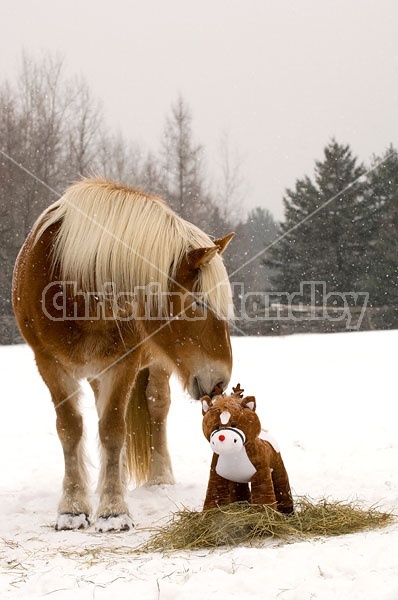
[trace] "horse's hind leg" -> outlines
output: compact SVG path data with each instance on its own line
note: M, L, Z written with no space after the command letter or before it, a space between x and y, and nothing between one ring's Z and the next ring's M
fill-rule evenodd
M148 384L146 390L147 403L150 417L151 429L151 448L152 448L148 481L148 485L165 484L171 484L175 483L170 457L167 445L167 417L170 405L170 393L169 380L170 374L168 370L157 363L150 366Z
M63 483L63 490L58 509L58 514L55 526L56 530L86 528L89 524L90 506L87 497L87 475L85 467L83 439L83 420L78 404L79 383L51 356L36 351L36 361L41 374L50 391L56 414L56 425L59 438L63 448L65 467L65 473Z

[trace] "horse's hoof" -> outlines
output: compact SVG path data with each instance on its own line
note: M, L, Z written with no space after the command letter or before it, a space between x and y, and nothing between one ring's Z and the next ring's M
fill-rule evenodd
M146 483L145 482L145 487L157 486L162 485L173 485L175 484L175 480L173 475L169 475L162 475L150 477Z
M55 530L59 531L62 530L74 530L83 529L87 528L90 524L89 518L86 513L61 513L57 515Z
M127 531L134 527L133 522L131 518L128 514L121 514L119 515L99 516L96 522L95 527L96 531L101 533L106 532L122 532Z

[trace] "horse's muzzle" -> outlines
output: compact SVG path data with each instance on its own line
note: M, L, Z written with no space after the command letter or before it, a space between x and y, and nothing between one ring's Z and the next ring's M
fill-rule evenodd
M211 397L216 394L222 393L222 392L227 386L224 381L220 381L216 383L216 384L211 390L207 390L202 387L198 378L193 376L190 392L193 398L197 400L206 395L210 395Z

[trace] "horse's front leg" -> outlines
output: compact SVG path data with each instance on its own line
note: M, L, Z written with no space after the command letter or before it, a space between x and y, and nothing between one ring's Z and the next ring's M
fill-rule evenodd
M78 394L80 390L80 385L63 367L58 360L42 352L36 351L35 355L37 364L40 372L51 393L56 413L56 425L59 438L63 448L65 467L65 473L63 483L63 490L58 509L58 514L55 526L56 530L86 528L89 524L90 506L87 495L87 488L88 478L86 470L83 442L83 419L78 404Z
M126 428L125 417L128 400L136 373L134 365L124 360L121 364L117 364L96 379L96 400L99 419L99 436L102 453L102 460L101 471L98 489L100 496L100 500L97 513L96 530L101 532L108 531L125 531L130 529L133 524L125 498L124 455L124 450L126 438Z
M152 450L151 454L149 475L147 485L167 484L174 484L175 482L169 453L167 443L167 417L170 405L170 391L169 382L170 372L158 363L149 366L149 377L146 392L147 403L150 417L151 429L151 446Z

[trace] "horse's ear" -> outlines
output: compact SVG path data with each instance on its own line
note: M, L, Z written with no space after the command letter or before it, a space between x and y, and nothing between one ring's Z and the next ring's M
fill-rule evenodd
M211 402L211 398L210 397L206 395L201 398L202 408L202 414L205 415L208 411L210 407Z
M231 233L222 238L214 240L214 246L194 249L188 252L187 257L188 264L192 269L196 270L201 268L207 265L214 258L217 253L222 254L225 250L233 237L236 233L232 232Z
M208 264L215 256L219 250L219 246L214 246L210 247L206 247L202 248L194 249L188 252L187 256L187 260L190 267L195 270L199 269Z
M243 399L241 403L243 408L247 408L255 412L256 408L256 401L254 396L248 396L244 398Z
M219 254L222 254L226 249L235 234L236 233L232 232L227 235L222 238L221 238L214 240L214 244L219 247Z

